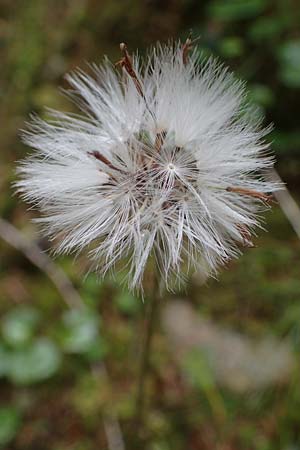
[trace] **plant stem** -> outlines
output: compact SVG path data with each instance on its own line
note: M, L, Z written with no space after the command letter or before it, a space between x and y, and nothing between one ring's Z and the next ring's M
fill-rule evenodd
M137 431L140 431L140 428L143 422L145 409L145 384L150 361L151 347L154 329L157 316L158 306L160 298L159 289L159 283L158 276L156 273L154 276L153 291L152 296L147 299L147 303L145 327L141 354L140 367L137 390L136 405L136 421Z

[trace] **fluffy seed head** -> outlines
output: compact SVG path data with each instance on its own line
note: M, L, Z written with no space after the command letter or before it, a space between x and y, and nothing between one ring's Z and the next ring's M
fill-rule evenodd
M272 166L272 159L267 154L267 146L263 139L268 130L262 130L246 104L243 84L212 58L199 64L196 48L190 55L191 39L184 44L156 45L142 64L137 56L131 58L125 44L121 44L122 57L119 71L106 59L100 67L93 66L93 77L79 71L67 77L72 89L70 93L83 114L67 114L50 110L51 119L47 121L34 118L28 131L24 133L24 141L34 149L34 153L18 165L20 179L16 184L23 197L41 210L44 216L38 220L51 237L59 237L57 251L67 253L87 248L96 269L102 274L124 262L130 287L140 287L145 268L150 259L156 262L167 287L174 278L178 279L190 269L200 270L213 275L219 266L239 254L241 245L251 246L251 231L259 224L257 214L269 199L268 193L277 188L263 179L263 172Z

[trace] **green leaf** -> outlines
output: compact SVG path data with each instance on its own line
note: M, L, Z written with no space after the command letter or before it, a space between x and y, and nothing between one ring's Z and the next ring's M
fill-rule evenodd
M198 350L193 350L189 352L184 362L184 367L188 375L192 382L195 386L204 390L213 389L215 385L215 382L213 374L209 366L207 359L202 351Z
M10 363L8 371L8 376L11 381L17 384L25 385L45 380L49 378L56 373L60 366L61 362L61 355L58 349L53 342L46 338L40 338L34 342L31 346L25 349L14 351L10 357Z
M198 349L193 349L187 356L184 361L184 368L193 385L200 391L204 392L214 414L220 417L224 420L227 414L225 405L216 385L214 374L209 363L208 356L205 352Z
M139 311L141 302L135 297L130 293L127 291L121 291L117 296L115 300L118 308L121 312L127 314L131 315L136 313Z
M265 107L271 106L274 103L275 99L274 95L271 89L267 86L260 84L255 84L250 87L249 97L250 99L254 103L259 105Z
M272 40L278 37L282 31L286 28L285 20L280 17L265 17L265 16L261 18L254 21L251 25L248 32L249 37L255 42L259 42L268 40Z
M40 319L39 314L34 308L25 306L21 306L11 310L6 314L2 320L1 328L3 337L8 344L14 347L20 347L28 344L32 338Z
M289 41L282 44L279 50L279 55L282 63L290 65L296 68L299 68L300 62L300 53L299 55L300 47L300 41L299 39L297 40Z
M290 69L284 68L279 73L279 75L283 83L287 86L292 88L296 88L300 87L300 70L296 69L288 68Z
M166 441L162 441L162 440L160 441L156 441L152 443L151 450L170 450L171 447L169 445Z
M9 353L1 343L0 346L0 377L6 375L9 366L10 358Z
M237 37L229 37L224 39L223 39L220 44L220 49L219 47L220 52L223 57L232 58L237 57L242 55L244 51L244 47L242 39L241 39Z
M95 274L89 274L82 286L82 290L81 290L83 298L85 299L86 303L92 307L94 307L96 303L97 304L101 303L101 302L103 295L103 290L105 286L103 282L99 280Z
M300 87L300 39L297 40L289 41L282 44L279 50L278 55L280 64L280 68L279 75L282 81L286 86L291 87Z
M211 17L218 19L222 21L231 21L251 18L256 16L262 13L266 7L268 3L266 0L215 0L209 3L208 11Z
M90 362L98 362L102 360L106 355L108 351L108 346L106 342L103 338L99 336L89 347L86 352L85 355Z
M16 435L21 423L21 417L20 412L16 409L12 407L1 407L0 410L0 447L3 448L13 440Z
M63 317L63 327L61 333L61 343L64 350L69 353L83 353L88 352L93 345L99 334L98 319L94 312L86 311L74 311L76 310L66 312Z
M278 130L275 130L271 133L270 138L272 142L272 147L276 153L281 154L288 154L297 157L299 153L300 141L300 132L298 130L286 132ZM294 160L293 163L294 165Z

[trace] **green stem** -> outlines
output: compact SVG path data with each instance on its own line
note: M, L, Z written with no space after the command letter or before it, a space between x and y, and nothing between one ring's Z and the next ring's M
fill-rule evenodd
M145 386L147 375L148 369L149 371L150 361L151 347L155 324L157 316L159 300L160 300L158 276L156 274L153 289L153 295L147 299L147 303L145 327L145 331L143 340L139 374L138 381L136 403L136 421L137 431L140 431L140 428L143 423L144 416L145 410Z

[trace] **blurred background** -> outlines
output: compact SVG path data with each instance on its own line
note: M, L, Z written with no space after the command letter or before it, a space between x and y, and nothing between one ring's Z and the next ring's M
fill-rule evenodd
M265 124L274 122L274 130L269 137L278 162L276 168L295 200L300 202L300 133L299 120L300 98L300 0L97 0L0 0L0 113L1 117L0 168L0 448L14 450L122 450L135 448L132 428L138 365L136 356L140 347L145 304L120 287L117 279L99 283L94 275L84 276L87 265L85 258L58 258L54 262L39 249L49 249L49 243L37 236L35 227L30 220L34 216L14 193L11 184L15 178L15 161L25 156L29 150L19 141L18 132L32 111L44 115L44 106L70 111L73 107L59 92L59 86L67 87L63 75L76 67L86 68L86 61L100 62L105 53L113 61L120 59L119 42L126 41L131 50L139 49L140 53L157 40L166 41L170 38L186 39L191 27L204 54L216 54L242 79L248 81L249 99L258 105L258 114L265 114ZM160 318L157 322L147 386L147 411L140 449L154 450L300 450L300 272L299 211L286 193L265 217L268 233L260 232L253 249L245 249L245 255L224 270L218 280L204 280L195 274L184 292L169 295L162 301ZM293 219L295 232L283 210Z

